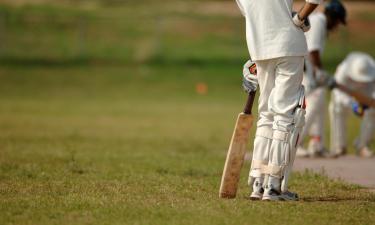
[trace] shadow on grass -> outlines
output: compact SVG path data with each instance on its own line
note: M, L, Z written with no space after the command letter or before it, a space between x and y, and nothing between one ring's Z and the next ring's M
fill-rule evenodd
M298 201L295 202L299 202L304 203L325 202L330 202L334 203L336 202L355 201L360 202L364 201L369 202L375 202L375 199L367 199L355 197L346 197L330 196L324 197L306 197L302 198ZM247 197L243 197L243 199L253 202L269 202L271 201L251 200L249 196L245 196ZM280 201L283 202L287 202L285 201Z
M344 197L330 196L326 196L328 197L322 196L324 197L305 197L300 199L301 202L333 202L350 201L363 201L365 200L361 198L351 197Z

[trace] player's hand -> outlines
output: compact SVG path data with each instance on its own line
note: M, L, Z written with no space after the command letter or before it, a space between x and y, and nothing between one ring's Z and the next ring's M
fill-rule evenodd
M317 85L320 86L326 85L328 81L329 77L328 73L324 70L316 69L315 72L315 80Z
M337 85L336 80L335 81L334 77L330 76L331 77L328 77L326 84L326 85L330 90L334 89Z
M257 70L255 62L249 60L244 64L243 71L243 87L246 92L249 93L257 90L258 83L257 74Z
M297 12L292 12L292 19L294 24L301 29L302 29L303 32L305 32L309 31L311 27L310 22L308 18L308 16L306 19L302 20L299 18L299 16Z
M352 109L355 115L360 116L358 117L363 117L364 114L366 109L368 109L368 106L361 104L360 104L357 102L353 102L352 105Z

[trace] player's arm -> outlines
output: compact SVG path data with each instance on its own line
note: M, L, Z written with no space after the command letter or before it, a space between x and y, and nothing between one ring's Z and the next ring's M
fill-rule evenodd
M306 0L306 2L302 9L297 13L299 19L303 21L304 20L314 11L321 2L321 0Z
M310 52L309 51L309 56L312 63L314 67L315 68L319 69L323 69L323 67L321 59L319 50L314 50Z
M372 107L375 108L375 96L369 96L363 93L359 90L355 90L346 86L342 84L340 84L340 82L347 72L348 67L344 64L340 64L336 71L335 76L328 79L327 85L330 90L334 89L334 88L339 90L344 93L354 98L359 103L368 107ZM338 83L335 78L336 78L340 81Z
M355 98L359 103L368 106L366 107L371 107L375 108L375 99L362 93L362 92L358 90L354 90L344 85L340 84L333 80L333 84L330 85L330 88L336 88L345 93Z
M317 85L324 85L328 76L327 72L324 70L324 66L321 57L321 51L325 41L326 37L327 28L325 23L315 17L311 17L311 27L310 31L306 34L306 39L309 52L309 59L313 67L313 75Z
M306 2L305 4L299 12L295 13L292 14L293 18L293 22L296 26L300 28L305 32L307 32L310 28L310 23L308 19L308 17L317 7L320 4L321 0L306 0Z
M326 71L324 70L323 65L321 59L319 50L314 50L309 52L309 57L312 63L314 70L314 77L318 85L322 85L326 83L328 78L328 75Z

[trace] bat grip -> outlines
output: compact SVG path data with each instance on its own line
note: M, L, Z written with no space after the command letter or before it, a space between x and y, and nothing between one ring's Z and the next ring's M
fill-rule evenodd
M252 114L252 108L255 97L256 92L255 91L251 91L248 95L247 101L243 112L246 114Z

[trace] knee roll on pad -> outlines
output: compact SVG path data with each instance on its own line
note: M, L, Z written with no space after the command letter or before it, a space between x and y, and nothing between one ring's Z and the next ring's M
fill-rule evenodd
M250 172L249 171L248 184L250 186L252 186L255 180L255 178L259 178L263 177L266 172L268 164L268 162L266 161L256 160L252 160Z
M267 138L268 139L272 139L273 135L273 131L271 127L263 126L262 127L258 127L256 131L256 136L261 137Z

